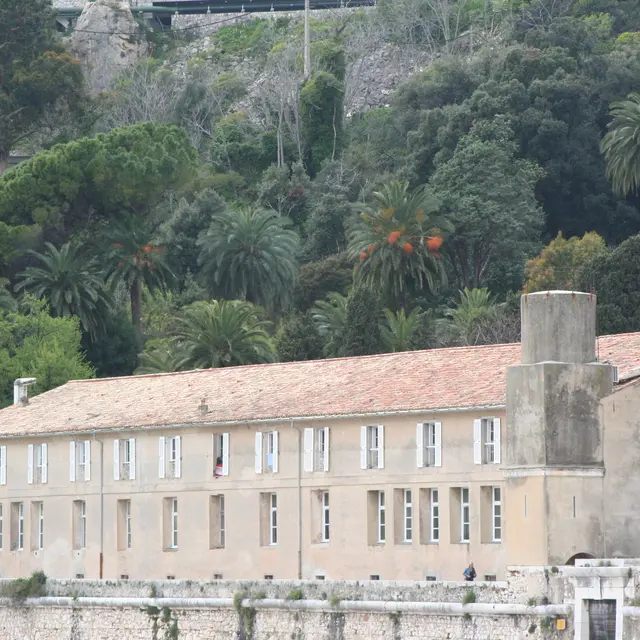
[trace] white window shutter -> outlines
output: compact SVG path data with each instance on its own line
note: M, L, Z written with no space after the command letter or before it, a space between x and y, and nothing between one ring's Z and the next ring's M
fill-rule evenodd
M263 446L263 433L258 431L255 435L255 471L257 474L261 474L263 470L262 463L263 465L263 456L262 452Z
M43 484L47 483L48 477L48 446L45 442L41 445L42 449L42 476L41 480Z
M33 476L34 451L34 445L29 443L28 448L28 463L27 476L28 484L33 484L34 477Z
M136 440L133 438L129 439L130 459L129 480L135 480L136 472Z
M482 464L482 422L479 418L474 421L474 443L473 447L474 463L477 464Z
M384 466L384 455L385 451L384 444L384 426L380 425L377 427L378 431L378 445L379 449L378 454L378 468L383 470Z
M272 469L273 473L277 473L279 466L279 444L278 431L273 431L273 456Z
M368 469L368 447L367 438L368 428L365 426L361 426L361 469Z
M434 467L442 467L442 447L441 442L442 428L441 422L434 422L435 438L435 446Z
M304 428L304 463L303 467L305 472L313 472L314 453L313 449L314 445L314 428Z
M424 467L424 423L418 423L416 429L416 449L417 467L420 468Z
M76 477L76 444L75 440L70 442L69 457L69 463L70 481L75 483Z
M114 440L113 455L113 466L114 480L118 481L120 478L120 463L119 459L120 447L120 442L119 438Z
M221 435L223 452L222 469L222 476L229 476L229 453L230 455L229 446L229 433L222 433Z
M159 437L159 478L165 478L165 437Z
M85 459L85 475L84 480L89 483L91 476L91 441L89 440L84 441Z
M6 485L7 481L7 450L6 446L0 446L0 485Z
M176 453L175 470L175 478L181 478L181 436L176 436L175 439L176 445L175 449Z
M329 471L329 453L330 449L329 442L329 427L324 427L324 434L325 437L324 441L325 445L324 458L324 471L327 472Z
M500 464L501 460L501 422L500 418L494 418L494 464Z

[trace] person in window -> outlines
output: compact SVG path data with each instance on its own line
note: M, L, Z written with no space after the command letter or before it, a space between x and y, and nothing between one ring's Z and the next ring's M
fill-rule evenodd
M463 574L465 582L466 581L474 581L477 575L473 564L474 563L470 563L468 567L464 570Z
M215 478L221 477L223 474L223 460L221 456L219 456L216 461L215 474Z

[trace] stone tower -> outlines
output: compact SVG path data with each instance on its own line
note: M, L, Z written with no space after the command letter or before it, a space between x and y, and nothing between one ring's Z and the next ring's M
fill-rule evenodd
M603 431L600 415L600 400L612 391L614 371L612 366L596 362L596 296L586 293L562 291L548 291L523 295L521 299L522 363L507 369L507 428L505 454L505 512L508 563L515 565L564 564L577 554L601 555L603 546Z

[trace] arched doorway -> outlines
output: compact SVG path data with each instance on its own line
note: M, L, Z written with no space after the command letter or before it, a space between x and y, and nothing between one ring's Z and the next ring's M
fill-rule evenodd
M575 561L583 559L595 559L595 555L585 552L580 552L575 554L569 558L565 564L565 566L575 566Z

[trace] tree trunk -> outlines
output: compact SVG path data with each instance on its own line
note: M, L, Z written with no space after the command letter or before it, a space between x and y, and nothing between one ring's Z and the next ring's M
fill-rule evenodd
M141 348L142 344L141 308L142 288L142 279L138 276L133 283L130 290L131 308L131 314L132 320L135 330L138 347Z
M9 157L9 152L5 150L1 149L0 150L0 174L1 176L8 167Z

